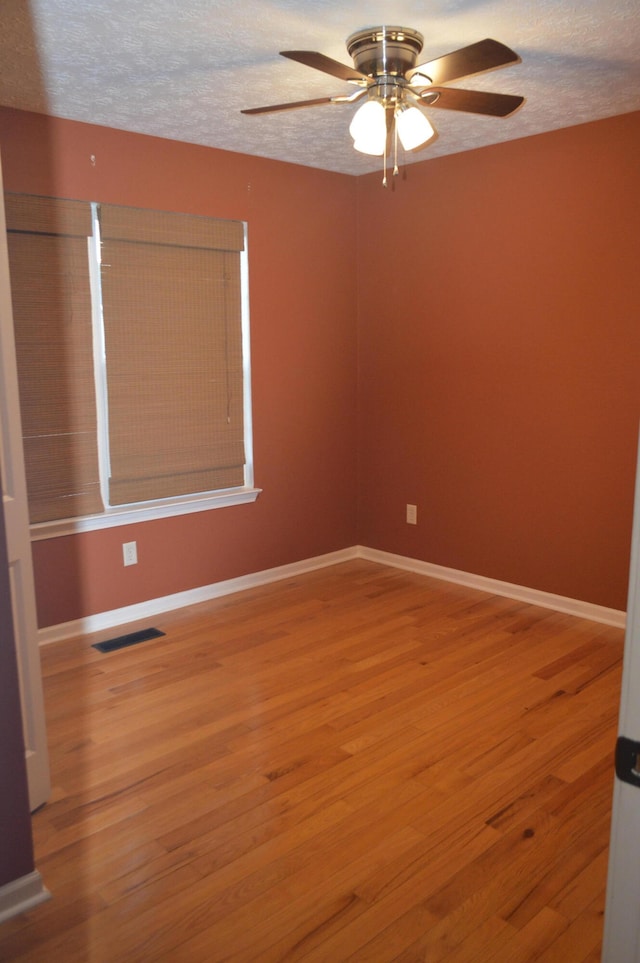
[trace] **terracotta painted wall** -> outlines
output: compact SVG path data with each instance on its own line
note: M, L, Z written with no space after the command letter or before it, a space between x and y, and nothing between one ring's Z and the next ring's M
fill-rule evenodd
M383 191L378 175L359 179L359 388L360 438L359 539L364 545L618 609L626 607L634 473L640 404L640 275L637 265L640 236L640 191L638 185L639 113L410 166L394 190ZM405 524L405 503L418 505L418 526Z
M638 113L410 166L395 190L383 191L378 175L358 179L3 109L0 113L0 144L7 188L245 219L249 221L256 483L265 490L256 504L39 543L34 546L40 625L54 624L339 549L358 543L611 607L625 608L636 442L640 404L637 250L640 207L636 172L640 133ZM125 570L121 562L121 542L138 541L140 564ZM405 525L405 503L418 504L419 525Z
M353 178L174 142L2 109L0 113L0 143L6 189L241 219L249 223L249 241L255 482L263 491L257 503L33 544L40 626L55 624L338 550L356 543L356 303L355 222L356 183ZM122 564L121 543L137 540L139 565L125 569Z

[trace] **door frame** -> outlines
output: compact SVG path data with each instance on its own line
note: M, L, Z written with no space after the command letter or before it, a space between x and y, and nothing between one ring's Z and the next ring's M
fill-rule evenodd
M0 480L5 520L15 644L16 648L30 805L32 812L49 799L51 789L38 636L35 589L32 560L15 346L2 175L0 160L0 463L1 475Z
M616 774L614 784L607 889L604 929L602 963L640 963L640 855L637 841L640 837L640 788L623 781ZM618 735L640 743L640 447L639 443L636 481L627 613Z

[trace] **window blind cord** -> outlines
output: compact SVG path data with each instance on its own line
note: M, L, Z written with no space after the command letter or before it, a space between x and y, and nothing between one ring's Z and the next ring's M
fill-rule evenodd
M228 300L229 284L231 277L228 268L228 255L225 255L223 306L224 333L225 343L225 368L226 390L226 400L227 404L226 409L227 424L231 424L231 413L232 395L230 375L229 340L229 336L228 327L229 323L228 312Z

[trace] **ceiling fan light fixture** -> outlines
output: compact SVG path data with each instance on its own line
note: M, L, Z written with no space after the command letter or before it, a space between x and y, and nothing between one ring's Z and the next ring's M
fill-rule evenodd
M377 156L384 154L387 135L385 108L378 100L370 99L357 110L352 119L349 130L354 142L354 148L360 152Z
M413 150L427 143L435 135L435 130L423 112L416 107L401 103L396 110L395 118L398 137L405 151Z
M374 156L382 156L385 151L384 145L377 139L364 139L354 141L353 145L354 149L362 153Z
M413 151L435 138L436 132L420 108L435 107L495 117L506 117L517 111L524 101L522 96L444 86L463 77L519 63L521 59L517 53L498 41L487 38L426 62L417 63L424 41L423 35L410 27L379 26L360 29L347 38L347 48L354 66L348 66L317 51L303 50L280 51L282 56L356 86L356 92L349 95L338 95L245 109L242 114L259 114L324 104L349 104L366 97L366 101L354 114L349 128L355 149L363 153L384 158L383 185L387 185L387 160L392 157L394 177L398 172L398 144L407 152Z

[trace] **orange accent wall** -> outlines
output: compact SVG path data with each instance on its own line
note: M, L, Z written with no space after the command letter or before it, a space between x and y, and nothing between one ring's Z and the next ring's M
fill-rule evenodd
M249 222L250 279L256 484L264 490L257 503L33 544L40 625L55 624L359 544L619 609L625 608L640 394L640 281L638 275L640 113L407 166L394 189L382 189L379 175L356 178L0 108L0 140L6 188L242 219ZM121 543L136 539L140 564L122 567ZM405 503L418 505L418 526L405 523Z
M0 108L0 145L6 189L241 219L249 224L250 289L255 482L264 491L254 504L34 543L33 550L40 626L56 624L348 547L356 543L356 181L349 177L201 147ZM121 544L137 540L139 565L123 568Z
M640 114L636 113L406 167L393 190L383 190L376 174L358 180L359 326L359 538L364 545L618 609L626 608L634 475L640 404L640 193L638 177ZM405 524L405 503L418 505L418 526Z

